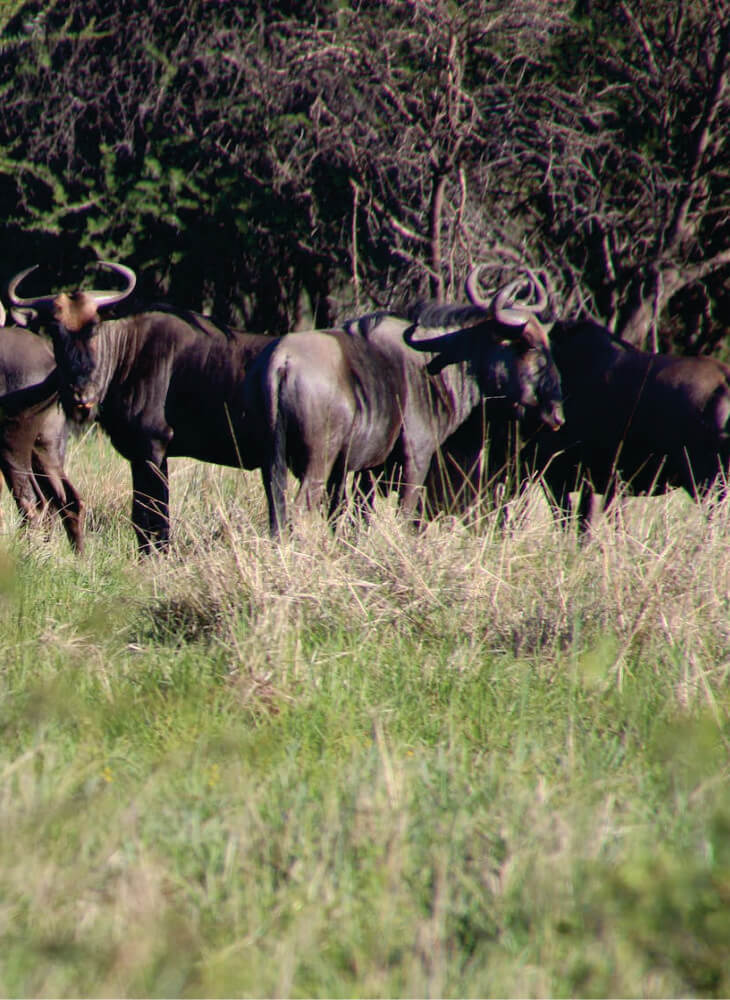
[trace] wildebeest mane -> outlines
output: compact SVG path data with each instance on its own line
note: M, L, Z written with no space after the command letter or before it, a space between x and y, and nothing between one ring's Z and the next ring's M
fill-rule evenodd
M426 300L415 303L408 308L407 317L413 322L423 327L431 329L450 329L471 326L488 319L488 315L482 307L471 305L458 305L438 303Z
M398 314L384 309L380 309L372 313L352 319L344 320L343 327L349 334L356 333L367 339L371 331L375 328L385 319Z

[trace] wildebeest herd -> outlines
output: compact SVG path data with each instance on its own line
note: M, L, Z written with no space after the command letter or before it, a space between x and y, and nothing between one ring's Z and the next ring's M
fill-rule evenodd
M343 505L347 475L353 473L364 514L379 488L397 488L404 512L415 513L439 463L467 479L485 454L491 471L507 468L507 442L515 419L523 428L522 460L539 477L554 508L562 517L575 490L581 498L580 517L586 521L594 492L611 501L620 481L628 492L654 494L678 485L700 498L719 478L724 488L730 463L730 367L714 359L651 354L633 348L594 322L558 320L548 329L539 318L549 304L542 284L530 270L484 299L478 289L479 267L466 279L467 305L420 303L399 316L379 311L348 321L339 328L268 337L233 329L194 312L159 307L114 319L103 319L103 311L128 299L137 284L134 271L120 264L104 264L125 281L123 290L22 297L18 289L34 267L19 273L9 283L8 296L14 319L49 334L53 351L37 333L10 325L0 330L0 464L22 517L37 521L48 507L60 514L73 547L82 549L84 505L63 469L68 425L96 419L132 468L132 521L141 553L167 547L169 539L168 457L185 456L222 465L261 470L273 536L286 528L286 476L289 469L300 482L295 507L325 508L335 518Z

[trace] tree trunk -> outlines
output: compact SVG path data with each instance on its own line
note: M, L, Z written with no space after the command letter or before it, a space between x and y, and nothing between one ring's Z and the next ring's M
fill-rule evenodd
M441 228L445 184L447 175L442 169L437 167L433 172L433 183L430 210L430 236L431 266L432 274L430 278L431 294L436 301L443 302L444 294L444 280L442 270Z

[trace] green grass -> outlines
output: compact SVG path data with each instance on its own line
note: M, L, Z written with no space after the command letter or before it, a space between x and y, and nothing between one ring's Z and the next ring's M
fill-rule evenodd
M534 496L501 530L496 513L473 525L445 517L416 533L384 502L369 527L332 533L314 519L279 546L269 542L259 478L181 461L172 468L173 548L168 557L138 562L129 521L129 470L95 432L73 446L69 469L91 505L87 555L75 559L57 526L47 538L22 535L6 495L0 558L0 994L20 996L355 996L726 995L730 990L730 800L728 793L730 590L727 502L710 517L680 495L629 504L618 525L604 522L586 544L552 526Z

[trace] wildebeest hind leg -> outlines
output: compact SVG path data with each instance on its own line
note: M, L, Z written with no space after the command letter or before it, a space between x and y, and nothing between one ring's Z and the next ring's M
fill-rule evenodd
M345 501L345 465L344 458L340 457L335 462L330 473L327 484L328 510L329 520L334 521L342 512Z
M298 514L304 511L311 512L320 508L325 494L325 481L329 478L327 474L317 470L308 469L303 478L295 500L295 507Z
M83 552L83 534L85 514L85 506L74 486L59 470L41 460L40 456L34 453L33 462L35 481L48 506L59 514L71 546L78 553Z
M275 463L268 467L262 467L262 478L267 498L269 515L269 530L272 538L278 538L286 525L286 465L281 468Z

